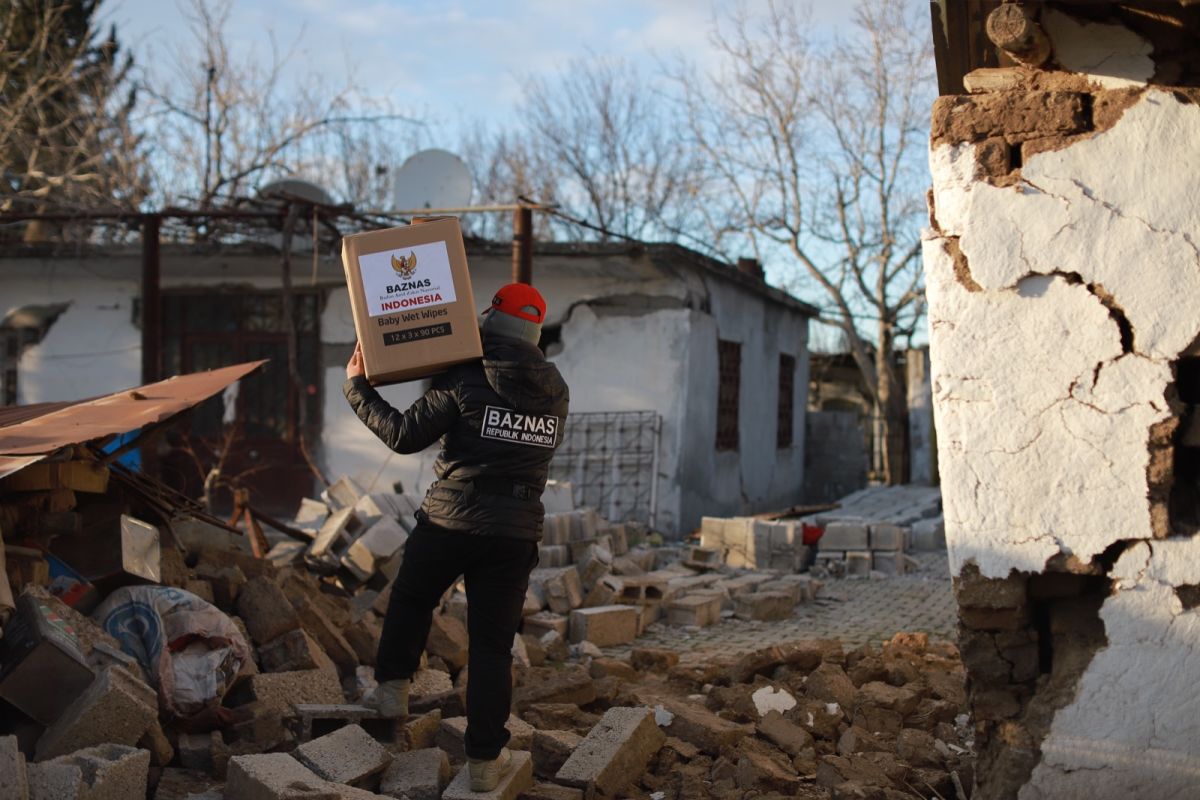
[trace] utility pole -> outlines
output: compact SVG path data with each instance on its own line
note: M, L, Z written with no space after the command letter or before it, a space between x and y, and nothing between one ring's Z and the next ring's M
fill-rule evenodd
M532 208L523 204L514 210L513 223L513 233L512 282L517 283L532 284Z
M160 233L161 216L157 214L144 214L142 218L142 267L141 290L141 345L142 353L141 376L143 385L161 380L162 317L161 294Z

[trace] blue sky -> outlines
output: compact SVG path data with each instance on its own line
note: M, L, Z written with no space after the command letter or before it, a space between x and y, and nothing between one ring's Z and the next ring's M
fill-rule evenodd
M326 76L331 85L342 85L350 68L361 91L391 100L395 108L427 118L431 126L446 126L446 142L430 131L431 144L453 145L459 125L477 119L503 122L512 115L524 76L553 74L573 58L620 56L653 69L657 59L679 54L702 63L712 54L706 37L713 10L727 10L732 3L700 0L512 0L505 2L474 0L234 0L230 24L231 44L236 51L259 50L267 56L272 37L283 48L296 47L291 67L296 76L314 73ZM172 0L109 0L101 9L106 20L117 23L120 39L135 52L142 67L152 72L170 60L190 38L183 3ZM812 24L834 30L850 21L854 0L812 0ZM766 0L749 0L745 4L752 13L765 7Z

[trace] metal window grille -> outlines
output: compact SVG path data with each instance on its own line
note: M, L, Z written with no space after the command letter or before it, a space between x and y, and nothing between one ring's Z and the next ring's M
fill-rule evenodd
M781 354L779 361L778 397L777 418L777 448L781 449L791 447L793 442L794 391L795 359L792 355Z
M739 430L740 344L736 342L718 340L718 370L719 376L718 393L716 449L720 451L739 450Z
M639 521L654 527L657 508L656 475L662 418L655 411L624 411L620 412L588 412L567 415L563 440L550 465L550 478L572 482L576 503L595 508L612 522Z

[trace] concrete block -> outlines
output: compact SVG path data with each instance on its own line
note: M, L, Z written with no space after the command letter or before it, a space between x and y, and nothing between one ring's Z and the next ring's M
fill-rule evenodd
M340 509L331 514L321 527L309 548L308 555L315 559L322 559L330 555L336 546L347 541L354 532L361 528L362 524L351 505Z
M249 677L245 691L249 699L261 703L266 707L290 713L296 704L338 705L344 703L344 696L336 674L326 670L304 670L289 672L265 673Z
M543 568L559 568L568 566L570 563L570 555L568 547L564 544L558 544L556 545L543 545L539 547L539 566Z
M284 672L317 669L336 671L336 667L320 646L306 631L298 629L290 631L260 647L259 652L262 668L269 672Z
M449 783L453 773L447 754L438 748L425 748L397 754L383 776L380 789L381 794L400 800L438 800Z
M608 710L578 746L555 776L557 782L588 790L593 789L602 796L616 797L619 791L643 774L651 759L663 744L666 737L655 722L654 712L648 708L615 707Z
M283 590L275 580L265 577L258 577L247 582L240 590L237 602L237 610L255 644L262 645L272 641L286 633L301 627L296 613Z
M230 759L225 789L226 800L335 800L339 796L333 793L335 789L293 757L284 753L269 753L256 755L235 756Z
M319 776L327 780L350 785L362 786L372 778L387 769L392 759L392 754L356 724L349 724L331 733L298 746L294 752L295 758Z
M434 747L436 740L436 735L442 719L442 713L440 709L436 709L417 717L411 717L405 722L402 732L402 739L407 750L419 750Z
M622 523L611 524L604 532L610 537L611 543L611 550L615 558L625 555L629 550L629 539L627 526Z
M622 590L618 603L635 605L660 604L667 599L669 583L669 578L651 573L641 576L632 576L622 579Z
M533 785L532 755L523 751L512 751L513 764L494 791L486 793L471 792L468 768L465 764L451 782L442 796L442 800L514 800Z
M759 592L781 592L791 596L793 606L802 602L804 595L803 587L799 584L791 581L775 580L760 585Z
M572 731L564 730L538 730L534 733L531 751L533 757L534 771L540 777L553 778L582 740L581 736Z
M731 597L754 591L760 585L774 579L771 575L750 573L734 578L718 581L713 587L723 591Z
M870 550L863 550L861 551L847 551L845 561L847 576L864 576L868 575L873 567L873 559Z
M430 655L442 658L453 671L461 670L467 664L468 650L468 635L466 627L461 621L450 615L438 613L434 615L430 632L425 649Z
M367 491L349 476L343 476L321 493L321 498L331 511L335 512L348 507L353 507Z
M28 787L26 765L24 757L18 748L18 741L16 736L0 737L0 798L12 798L12 800L28 800Z
M610 574L613 557L610 551L601 545L592 544L586 547L576 560L581 585L585 594L602 578Z
M169 767L161 770L154 788L153 800L224 800L224 783L218 783L207 773L185 768Z
M722 596L718 594L705 595L695 594L672 600L666 605L666 620L669 625L705 627L719 622L721 618L722 602Z
M942 518L921 520L913 524L910 529L911 547L916 550L933 550L942 549L946 547L944 522Z
M194 570L198 578L207 581L211 587L215 605L220 609L232 612L236 610L236 600L241 588L248 581L245 574L237 565L229 566L219 565L202 560L197 565Z
M638 636L638 622L639 614L635 608L625 605L612 605L573 610L569 618L569 638L572 643L588 641L600 647L622 644L633 641Z
M881 551L872 551L871 568L886 575L903 575L906 570L906 557L902 550Z
M542 583L548 606L551 611L560 614L566 614L581 606L584 598L583 589L578 572L571 566L547 572Z
M376 571L377 565L391 558L403 548L409 534L392 516L384 516L376 522L361 536L353 542L341 560L342 565L346 567L361 580L366 580Z
M715 569L723 565L723 549L712 547L699 547L691 546L685 551L683 562L686 566L701 570Z
M872 551L881 550L904 550L907 537L905 528L889 523L874 523L869 526L869 546Z
M28 765L29 800L128 800L146 797L150 751L116 744L101 744L45 761Z
M865 523L859 522L840 521L828 523L825 527L825 531L819 542L821 550L837 550L844 551L869 549L869 529Z
M301 627L314 638L340 671L347 674L353 673L358 665L358 659L356 651L343 635L341 626L337 625L308 597L293 598L293 604Z
M733 746L744 737L753 734L753 727L741 725L721 718L703 706L687 701L662 698L656 698L671 715L671 722L662 729L666 734L691 744L708 754L717 755L723 747Z
M540 639L548 632L553 631L565 639L568 631L568 617L548 611L543 611L523 618L522 632Z
M303 498L298 509L293 521L293 527L315 536L316 532L328 517L330 512L329 506L321 501L309 498Z
M36 753L39 761L65 755L86 747L107 743L131 746L137 743L149 727L158 720L158 707L155 691L123 668L114 666L103 669L84 693L80 695L42 735L37 744Z
M547 512L543 521L542 544L549 546L566 545L570 539L570 521L565 513Z
M794 604L791 592L761 591L751 594L743 594L735 598L735 615L746 619L761 620L777 620L788 619L794 614Z

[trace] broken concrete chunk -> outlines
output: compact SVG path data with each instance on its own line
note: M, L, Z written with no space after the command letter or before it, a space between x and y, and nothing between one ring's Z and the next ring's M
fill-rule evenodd
M366 490L354 479L348 476L343 476L321 493L321 498L331 511L336 512L355 505L362 496L366 494Z
M564 639L567 635L569 624L567 617L553 612L542 611L535 614L525 617L522 624L523 633L534 636L540 639L549 632L554 632Z
M599 722L579 744L556 775L556 781L579 788L592 789L604 796L616 797L620 791L644 772L650 760L663 744L666 736L655 723L653 711L644 707L615 707L606 711Z
M380 791L384 795L401 800L438 800L453 775L450 762L445 752L437 748L425 748L397 754L383 776Z
M269 672L285 672L316 669L336 671L336 667L314 639L306 631L297 629L290 631L260 647L259 654L263 669Z
M298 746L294 752L295 759L326 780L362 787L370 778L383 772L391 764L392 754L356 724L349 724L331 733Z
M0 797L16 800L28 800L28 788L25 758L18 748L18 741L16 736L0 737Z
M442 719L435 741L438 747L447 753L455 762L466 760L465 737L468 719L464 716ZM511 736L508 747L513 750L530 750L535 732L530 725L515 715L510 715L506 723L506 727Z
M37 744L37 757L39 761L70 753L86 747L107 743L131 746L137 744L147 729L158 719L158 703L155 691L122 667L108 667L100 672L90 686L63 713L57 721L44 732Z
M805 750L814 746L813 736L806 730L785 717L778 711L773 710L767 712L757 724L758 733L789 756L795 757Z
M583 737L570 730L535 730L531 750L533 756L534 770L537 775L548 778L553 778L581 741Z
M237 756L230 758L225 789L226 800L337 800L339 796L334 793L335 789L290 755L283 753Z
M572 566L548 571L541 582L550 610L558 614L566 614L582 605L584 597L583 589L578 572Z
M249 581L241 588L237 602L238 615L242 618L251 637L256 645L263 645L301 626L299 620L292 606L283 590L275 580L267 577L258 577Z
M107 798L120 799L145 797L150 757L149 751L116 744L101 744L28 766L29 800L88 800L92 798Z

